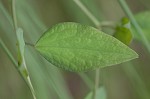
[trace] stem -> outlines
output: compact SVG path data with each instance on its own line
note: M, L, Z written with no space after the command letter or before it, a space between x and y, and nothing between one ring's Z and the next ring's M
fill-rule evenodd
M27 78L29 85L30 89L34 99L36 99L35 92L33 86L31 82L30 76L27 77Z
M12 13L13 19L14 23L13 21L15 30L16 31L18 27L17 24L16 11L16 7L15 9L16 4L15 0L12 0Z
M109 28L115 29L117 23L112 21L102 21L101 23L101 27L111 27Z
M29 89L30 89L34 87L30 86L30 82L27 82L31 80L28 78L30 80L27 81L23 75L22 74L22 73L18 67L18 65L15 60L14 58L4 43L1 39L0 37L0 45L7 55L13 64L20 75L23 80L24 80L26 85L27 85ZM33 90L30 90L32 94L34 93ZM36 96L32 96L34 97ZM37 98L33 98L35 99Z
M0 45L7 55L13 64L16 68L18 67L16 62L14 58L4 43L1 39L0 37Z
M97 93L96 92L99 86L99 73L100 69L96 69L95 76L95 85L93 93L93 99L96 99L97 94L96 96Z
M81 9L89 18L95 25L98 29L101 29L100 24L100 23L96 17L85 7L85 4L84 6L80 0L73 0Z
M150 53L150 48L149 44L150 44L148 40L145 36L141 28L135 19L133 15L126 2L124 1L126 0L119 0L119 2L121 6L124 11L128 16L131 21L131 22L139 35L140 35L141 38L143 43L144 43Z
M26 42L25 43L25 44L30 46L34 47L34 45L30 43Z
M32 84L31 81L29 74L26 76L24 76L22 69L19 68L24 68L28 73L28 71L25 61L24 56L22 56L23 60L21 65L19 67L17 64L16 68L17 66L17 71L18 69L24 79L27 81L29 87L34 99L36 99L35 92ZM18 28L16 14L16 10L15 6L16 8L16 4L15 0L12 0L12 13L13 17L14 27L15 33L17 29ZM18 41L19 41L19 40L18 39Z
M17 62L16 63L15 59L10 52L4 43L1 39L0 37L0 45L5 52L8 57L11 61L20 75L21 77L25 82L25 83L28 87L30 90L30 88L27 81L23 76L21 72L18 67Z

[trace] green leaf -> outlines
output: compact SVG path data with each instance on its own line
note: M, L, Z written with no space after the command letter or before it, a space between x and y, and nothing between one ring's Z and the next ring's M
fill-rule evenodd
M146 12L142 12L135 15L135 18L138 23L142 29L144 34L150 42L150 11L144 11ZM140 34L139 36L135 28L133 27L132 26L132 31L134 35L134 38L138 40L141 40Z
M99 88L98 88L96 92L96 99L107 99L107 96L105 88L103 86ZM93 91L92 91L84 98L87 99L92 99L93 95Z
M117 64L137 58L139 56L134 51L124 44L115 38L100 31L92 27L71 22L67 22L65 23L61 23L56 25L50 29L46 31L38 41L35 46L35 47L41 54L46 59L50 62L58 67L64 68L64 69L72 71L83 71L92 70L96 68L100 68Z

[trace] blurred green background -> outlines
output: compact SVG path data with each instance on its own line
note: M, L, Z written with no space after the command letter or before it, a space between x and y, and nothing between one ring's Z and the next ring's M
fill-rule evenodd
M48 62L36 52L34 48L27 45L25 48L25 59L27 63L27 67L31 76L31 79L37 95L38 99L83 99L94 87L94 79L95 71L91 71L84 73L74 73L62 70L54 66ZM25 41L34 44L45 31L53 25L57 23L70 21L89 25L94 26L92 22L72 0L16 0L16 7L18 26L24 30L24 37ZM139 59L133 60L131 64L131 62L127 62L122 64L110 67L105 68L100 70L100 85L106 87L107 99L150 99L150 79L149 75L150 65L149 61L150 59L150 55L147 50L141 42L133 38L133 41L130 47L136 51L140 55ZM25 83L20 76L7 55L4 50L0 46L0 99L33 99L32 95L29 90ZM7 47L17 62L17 56L16 35L14 31L13 26L11 6L11 0L0 0L0 37ZM117 0L80 0L92 13L100 22L105 20L118 22L125 14L119 4ZM133 14L144 11L150 10L150 0L126 0ZM106 33L111 34L113 33L113 30L108 28L102 28Z

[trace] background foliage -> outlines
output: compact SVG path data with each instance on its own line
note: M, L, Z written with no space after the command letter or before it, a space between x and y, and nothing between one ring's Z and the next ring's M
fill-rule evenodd
M33 83L33 87L35 88L38 99L84 99L89 92L93 89L94 84L94 71L83 73L74 73L65 71L57 68L49 63L36 52L35 49L29 46L25 46L25 59L27 63L27 67L31 76L31 79ZM150 74L149 69L150 71L149 63L150 57L149 53L147 49L142 42L139 37L134 36L133 41L130 47L136 51L139 54L140 58L133 61L110 67L105 68L100 70L100 85L104 85L107 95L107 99L150 99L150 80L149 76ZM16 0L17 17L18 21L18 26L24 30L24 37L25 41L34 44L45 31L54 24L62 22L66 22L71 21L89 25L94 26L94 25L89 19L81 10L72 0ZM7 55L4 50L0 46L0 99L32 99L32 96L28 88L20 76ZM16 35L13 29L12 15L11 8L11 0L0 0L0 37L13 56L17 63L17 48L16 44L17 40ZM117 0L81 0L83 3L93 14L99 21L105 21L103 20L119 22L122 17L126 16L119 4ZM134 15L140 12L145 11L150 11L150 0L127 0L127 3L131 9ZM109 34L115 33L113 29L106 27L102 28L102 30ZM149 19L147 18L148 22L147 20L144 25L148 26ZM138 22L139 22L140 18L141 17L137 16ZM146 34L148 40L150 36ZM148 29L143 31L150 32ZM145 16L145 14L142 15Z

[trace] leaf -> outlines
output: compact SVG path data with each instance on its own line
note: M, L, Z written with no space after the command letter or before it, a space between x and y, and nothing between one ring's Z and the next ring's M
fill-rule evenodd
M42 56L50 62L58 67L60 67L70 71L75 71L75 72L79 71L83 71L92 70L96 68L100 68L117 64L133 59L138 57L138 55L131 49L130 48L113 37L102 32L92 27L71 22L67 22L65 23L61 23L56 25L44 33L44 34L38 41L35 46L35 48L39 51Z
M98 88L96 92L96 99L107 99L107 96L105 88L103 86L99 88ZM92 91L84 98L87 99L92 99L93 95L93 91Z
M128 18L122 18L121 25L117 26L116 29L116 30L113 36L122 42L127 45L131 45L130 44L132 40L132 34L130 28L130 22Z
M144 11L146 12L142 12L135 15L135 18L138 23L142 29L144 34L150 42L150 11ZM142 40L141 39L140 35L139 35L134 27L132 27L132 31L134 35L134 38L138 40Z

